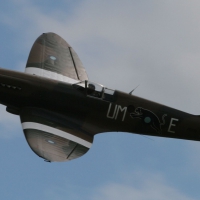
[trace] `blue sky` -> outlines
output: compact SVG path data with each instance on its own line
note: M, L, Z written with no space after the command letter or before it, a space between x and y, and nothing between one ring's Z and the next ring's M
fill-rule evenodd
M111 88L129 92L140 83L134 94L194 114L200 114L199 94L200 52L200 2L196 0L189 1L183 0L152 0L148 1L126 0L122 1L116 0L88 0L82 1L62 0L58 2L52 1L8 0L0 3L0 36L1 40L0 51L0 66L12 70L24 71L25 66L29 52L33 43L38 36L44 32L54 32L58 34L71 44L81 59L91 80L105 85ZM1 153L0 160L0 199L46 199L50 200L79 199L98 200L102 199L109 200L128 199L147 200L170 199L195 200L199 199L200 169L200 142L153 137L145 137L133 134L117 133L106 133L95 136L94 143L89 152L81 158L69 162L59 163L46 163L32 152L25 140L19 118L5 112L5 107L0 106L0 149Z

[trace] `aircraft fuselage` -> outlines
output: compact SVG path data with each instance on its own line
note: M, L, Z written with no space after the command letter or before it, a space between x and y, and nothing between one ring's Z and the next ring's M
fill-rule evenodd
M0 102L7 107L8 112L19 115L22 110L26 108L34 108L46 110L55 114L63 117L63 120L66 120L66 124L73 124L74 127L84 134L93 136L93 135L104 132L112 132L117 131L156 136L194 140L200 141L200 117L183 112L148 100L119 91L115 91L111 100L104 99L103 96L101 98L90 95L85 91L81 92L71 84L66 83L56 80L9 70L0 69Z

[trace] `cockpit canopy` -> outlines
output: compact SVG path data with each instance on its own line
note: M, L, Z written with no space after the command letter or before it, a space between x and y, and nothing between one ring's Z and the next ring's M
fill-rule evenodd
M79 82L75 84L73 84L73 88L74 87L81 92L82 92L89 96L102 99L105 100L111 101L113 100L113 96L115 91L111 89L107 88L100 84L95 83L87 80L81 82Z

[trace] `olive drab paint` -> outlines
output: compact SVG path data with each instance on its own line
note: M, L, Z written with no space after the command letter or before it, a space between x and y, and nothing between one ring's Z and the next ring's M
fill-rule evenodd
M90 149L95 135L104 132L127 132L135 134L192 140L200 141L200 117L177 110L173 108L116 90L108 89L102 85L90 82L82 63L75 51L63 38L54 33L44 33L36 39L30 52L24 73L0 68L0 100L1 104L5 105L8 112L17 115L19 115L26 140L33 151L40 157L49 162L57 161L58 162L71 160L79 157L83 155Z

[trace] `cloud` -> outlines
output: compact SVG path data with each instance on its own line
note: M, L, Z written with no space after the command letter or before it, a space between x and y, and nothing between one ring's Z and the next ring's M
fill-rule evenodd
M69 1L65 1L62 7L55 7L49 11L47 6L43 7L31 0L8 0L4 4L9 5L9 9L0 8L0 24L2 32L6 30L6 41L2 40L5 46L0 56L12 61L11 65L2 65L18 70L23 71L31 46L37 37L44 32L54 32L60 35L72 45L82 60L91 80L104 84L109 87L129 92L140 83L134 94L195 114L200 114L199 102L200 96L199 90L200 36L200 2L196 0L191 1L183 0L168 1L160 0L145 1L129 0L112 0L108 1L102 0L84 0L69 6ZM193 185L194 180L198 187L199 181L195 173L199 173L199 143L190 143L182 146L176 141L169 147L169 139L167 144L160 143L165 151L169 152L163 162L158 164L160 158L152 151L151 156L144 154L143 160L152 159L153 168L160 167L163 173L177 175L180 181L175 181L176 177L166 177L162 174L139 171L133 173L125 172L129 177L124 177L119 180L112 180L108 178L108 182L98 183L98 188L95 180L94 188L77 188L78 182L73 188L68 185L51 187L46 190L44 196L48 199L64 199L73 197L68 199L79 199L88 196L84 199L126 200L133 199L143 200L171 199L194 200L192 191L196 190L198 194L198 188ZM18 132L22 133L19 117L7 113L4 106L0 106L0 125L1 129L0 138L12 138L19 137ZM113 165L113 157L126 154L130 156L130 152L123 152L120 142L115 145L114 138L110 144L115 156L110 156ZM138 155L137 164L131 163L145 169L141 158L143 148L140 152L136 152ZM185 152L188 146L188 163L181 160ZM186 182L189 180L186 191L180 182ZM16 59L10 59L11 52L16 55ZM176 165L171 161L176 153ZM88 191L87 195L82 195L81 191ZM109 152L101 151L104 157L105 153L109 156ZM98 168L102 174L106 171ZM162 158L166 154L159 153ZM176 173L176 169L184 172ZM173 182L180 183L177 187ZM135 142L140 142L136 137ZM119 162L120 158L114 161ZM154 151L159 151L159 147Z
M199 1L193 1L180 0L172 1L145 1L141 2L137 1L126 0L122 2L113 0L109 1L91 0L82 1L69 11L66 1L66 12L55 9L48 12L31 1L19 0L21 1L9 0L11 13L5 12L1 12L1 23L15 31L16 35L13 40L14 42L10 51L25 51L27 56L33 42L41 33L50 31L58 33L70 43L76 50L84 64L91 80L105 85L111 88L129 92L135 87L140 84L134 94L171 106L190 113L199 114L200 110L197 99L200 99L199 87L200 39L200 18ZM15 66L22 71L25 65L27 57L22 57Z
M91 185L89 190L87 187L81 187L69 184L62 184L62 186L49 186L44 192L44 199L52 199L50 200L58 199L60 200L68 198L73 199L79 199L83 197L88 199L95 200L122 200L120 199L126 200L130 200L134 199L141 200L169 200L167 199L175 200L179 199L184 200L197 200L190 195L186 194L184 190L181 190L172 184L168 183L165 178L162 174L149 172L139 170L134 172L127 172L125 176L118 175L117 177L121 177L121 179L115 180L110 181L106 183L101 183L100 185L92 187Z
M173 200L181 199L184 200L195 200L194 198L190 197L182 191L167 183L166 182L163 176L159 174L151 174L140 171L138 174L138 172L130 175L134 178L131 181L133 183L126 183L122 181L118 183L114 182L108 183L101 187L96 191L93 193L95 193L91 199L96 200L104 199L105 200L130 200L134 199L141 200L161 200L159 199L166 200L170 199ZM129 180L130 181L130 177Z
M21 51L28 53L34 41L41 33L51 31L57 33L67 40L76 50L84 64L91 80L105 85L111 88L129 92L140 83L140 87L134 92L137 95L177 108L190 113L199 114L200 110L197 99L200 99L199 87L200 39L200 21L199 2L195 0L189 2L185 0L167 1L145 1L141 2L137 1L126 0L122 2L113 0L109 1L91 0L81 1L72 7L68 6L69 1L63 4L67 11L55 9L48 12L42 7L40 7L32 1L19 0L21 1L11 0L9 1L11 13L1 12L1 23L14 30L16 34L13 45L12 50ZM26 63L27 56L20 60L21 63Z
M77 7L73 6L73 11L68 11L67 3L65 4L67 12L55 10L48 13L34 4L33 1L9 1L14 4L17 8L13 13L12 17L8 15L1 19L6 19L7 25L12 26L20 31L20 34L23 39L27 49L30 49L31 45L38 35L44 32L52 31L59 34L77 47L92 80L102 83L102 77L106 85L123 90L129 91L139 83L145 87L149 87L149 93L145 88L140 94L163 101L168 96L174 96L179 88L184 88L185 92L194 95L194 99L200 96L195 93L198 80L198 63L200 62L199 51L200 40L198 36L200 31L199 20L200 17L198 8L199 2L195 1L190 2L184 1L150 1L141 2L128 0L122 1L113 1L88 0L80 2ZM181 97L185 100L185 93L180 93ZM159 94L165 90L165 96ZM186 83L186 75L190 81ZM179 105L181 108L185 105ZM179 99L175 99L176 103ZM24 30L22 35L21 30ZM116 75L112 76L113 72ZM191 104L186 101L185 103Z
M199 114L200 110L197 99L200 99L200 93L197 92L199 84L200 43L199 32L200 34L200 13L198 1L182 1L178 0L174 1L149 1L141 2L128 0L122 1L113 1L88 0L80 2L70 10L66 4L66 12L55 9L48 12L31 1L19 0L21 1L9 0L10 4L17 9L12 10L12 15L6 12L1 13L1 22L7 26L18 32L17 48L12 48L17 50L26 51L27 56L33 42L41 33L50 31L58 33L74 47L84 64L91 80L105 85L111 88L129 92L140 83L140 87L133 93L135 94L179 109L190 113ZM21 63L26 63L27 57L24 57L24 62L21 58Z

